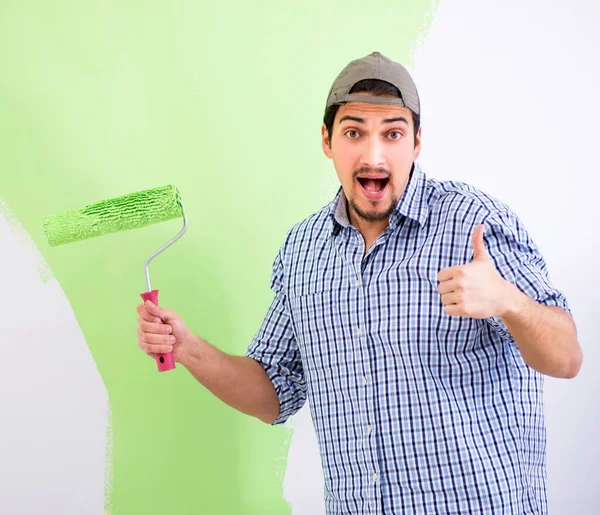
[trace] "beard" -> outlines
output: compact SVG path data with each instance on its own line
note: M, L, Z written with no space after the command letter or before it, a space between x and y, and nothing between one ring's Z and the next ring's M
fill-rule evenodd
M386 210L382 211L366 211L360 208L356 203L353 196L349 201L349 205L358 217L368 222L378 222L390 219L388 218L396 208L400 200L396 197L392 197L391 203Z

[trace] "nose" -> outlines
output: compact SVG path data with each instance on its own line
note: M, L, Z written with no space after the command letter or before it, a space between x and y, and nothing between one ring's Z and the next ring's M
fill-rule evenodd
M364 138L366 139L361 161L361 166L371 168L385 168L385 162L383 150L383 144L376 138Z

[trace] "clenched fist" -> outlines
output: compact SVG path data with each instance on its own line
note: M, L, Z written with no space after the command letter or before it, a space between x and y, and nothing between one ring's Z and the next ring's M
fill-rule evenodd
M437 278L440 283L438 289L446 313L451 316L460 316L480 319L503 315L507 310L506 302L509 296L511 284L502 277L495 268L494 264L485 247L483 236L485 227L482 223L474 232L472 236L472 241L474 252L472 261L465 265L446 268L439 272Z
M154 358L159 354L173 352L173 357L176 362L184 363L186 357L194 351L197 345L198 337L191 332L179 316L174 312L157 306L150 301L137 306L138 320L138 327L137 334L139 347L150 356Z

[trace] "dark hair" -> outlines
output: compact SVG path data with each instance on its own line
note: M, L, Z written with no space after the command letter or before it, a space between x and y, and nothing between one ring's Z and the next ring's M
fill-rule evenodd
M358 82L351 88L350 93L368 93L374 96L393 95L401 99L400 91L390 83L377 79L366 79ZM336 114L339 109L340 105L333 105L325 110L323 121L327 130L330 143L331 141L332 130ZM414 133L415 141L420 125L420 115L411 110L414 129Z

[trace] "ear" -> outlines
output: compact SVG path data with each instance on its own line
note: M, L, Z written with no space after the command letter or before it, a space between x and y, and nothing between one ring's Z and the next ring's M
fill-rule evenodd
M414 157L413 161L417 160L420 154L421 148L421 139L422 127L419 127L419 128L415 137Z
M322 142L322 146L324 154L330 159L332 159L332 151L326 126L327 125L323 124L321 130Z

